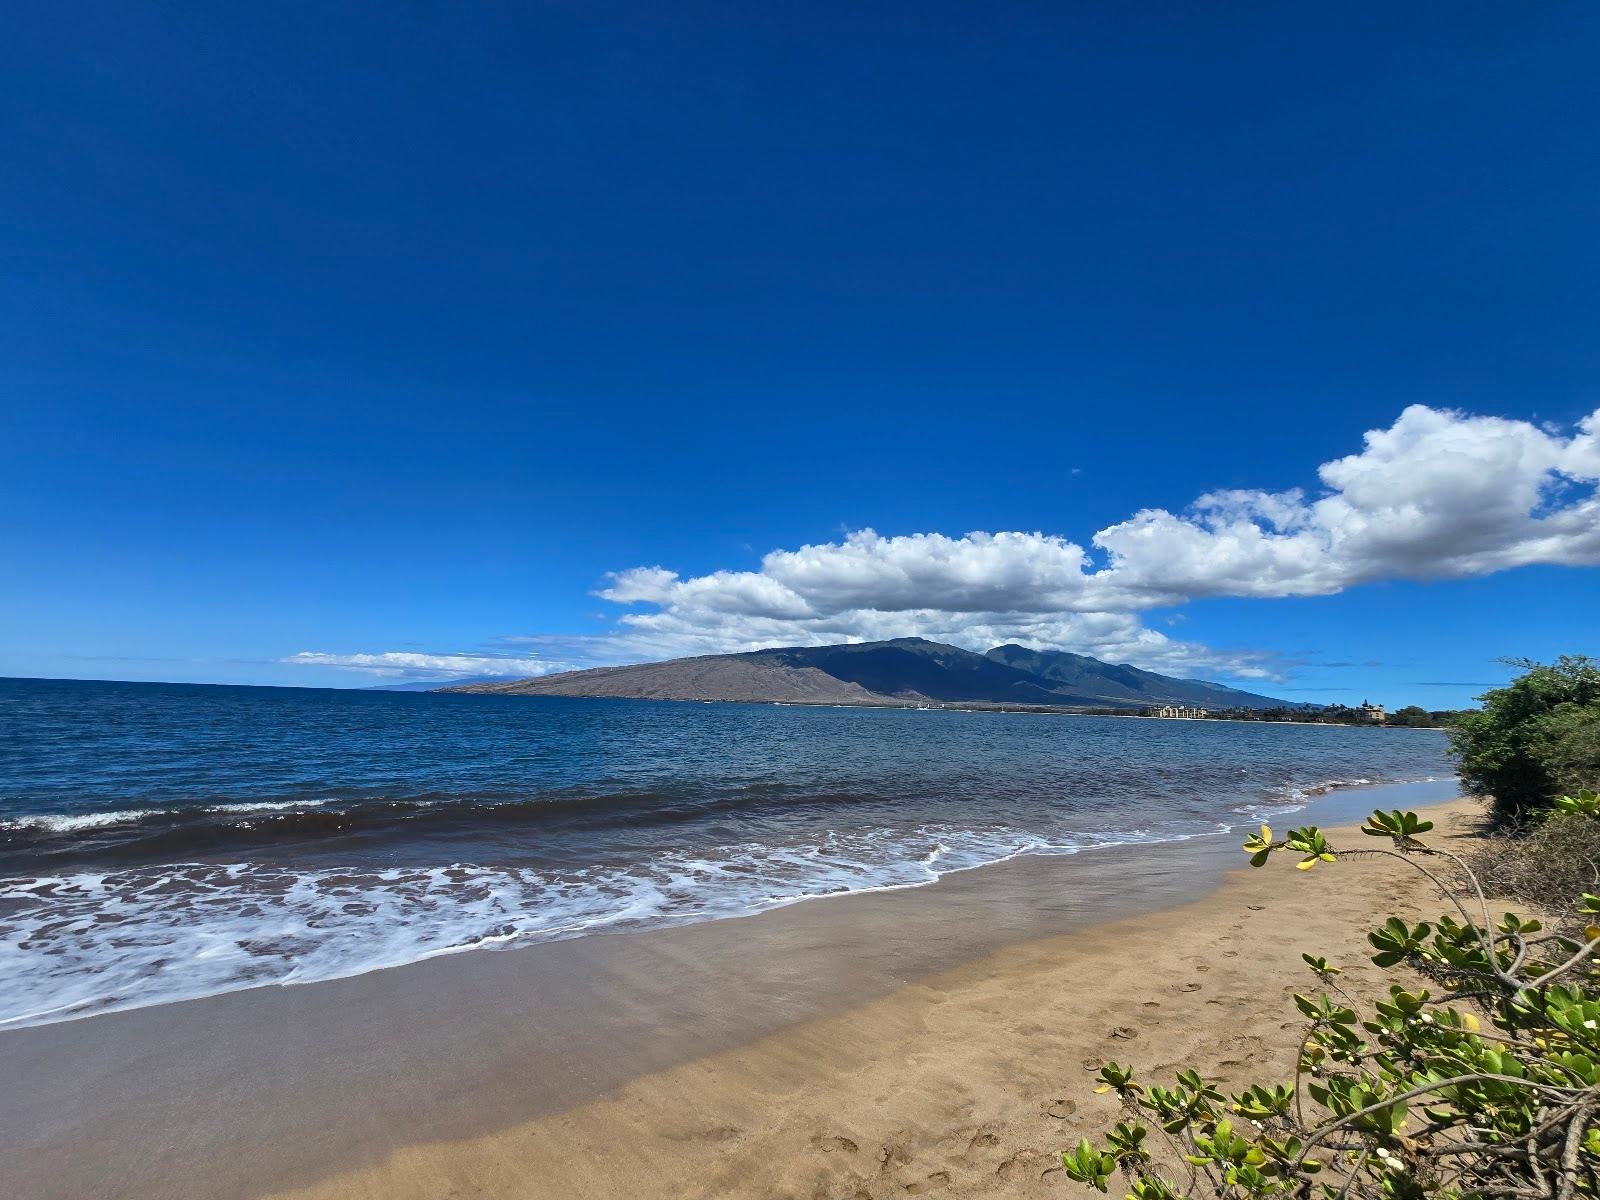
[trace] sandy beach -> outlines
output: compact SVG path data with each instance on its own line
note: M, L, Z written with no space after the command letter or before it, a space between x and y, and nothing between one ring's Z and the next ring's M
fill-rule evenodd
M825 1197L1056 1195L1075 1190L1053 1170L1057 1150L1114 1116L1114 1103L1092 1094L1091 1071L1102 1059L1132 1060L1148 1073L1186 1062L1215 1064L1230 1081L1273 1074L1289 1061L1290 994L1310 983L1299 952L1316 948L1365 981L1364 931L1374 912L1431 912L1435 901L1421 881L1365 862L1309 873L1241 870L1236 835L1051 858L1026 858L948 877L935 886L806 903L751 918L439 959L329 983L249 991L0 1034L0 1192L24 1200L75 1197ZM1346 820L1375 801L1417 804L1427 793L1355 790L1291 819ZM1431 811L1455 837L1471 824L1476 806L1456 801Z

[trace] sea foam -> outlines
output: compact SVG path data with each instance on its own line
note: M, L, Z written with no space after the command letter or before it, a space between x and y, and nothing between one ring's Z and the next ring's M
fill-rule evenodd
M1204 831L1111 831L1053 841L1015 829L969 830L923 829L910 838L889 829L830 835L815 845L778 847L740 842L693 853L663 850L627 866L581 868L562 873L456 863L426 868L300 870L256 864L193 864L114 871L84 871L0 882L0 972L8 980L0 1006L0 1028L18 1027L259 986L330 980L474 948L501 948L586 934L742 916L814 898L923 886L948 874L1028 854L1071 854L1091 847L1185 838Z

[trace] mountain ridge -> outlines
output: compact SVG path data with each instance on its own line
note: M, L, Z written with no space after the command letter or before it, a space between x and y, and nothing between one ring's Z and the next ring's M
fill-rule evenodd
M1258 708L1292 706L1287 701L1210 682L1162 675L1125 664L1109 664L1095 658L1063 651L1037 651L1011 643L988 650L986 657L1087 692L1103 699L1133 700L1142 703L1179 703L1202 707L1245 707Z
M919 637L815 647L777 647L740 653L689 657L635 665L595 668L500 682L453 685L438 690L459 693L596 697L671 700L878 705L969 704L1075 708L1102 707L1134 709L1167 703L1214 708L1290 706L1289 702L1204 681L1180 679L1067 652L1034 650L1010 643L981 654Z

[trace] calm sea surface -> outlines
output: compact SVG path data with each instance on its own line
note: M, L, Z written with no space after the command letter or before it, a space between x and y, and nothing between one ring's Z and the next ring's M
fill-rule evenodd
M1185 839L1294 809L1331 786L1451 777L1439 732L979 713L15 680L0 680L0 1029L259 985L332 978L448 952L749 913L810 897L931 882L942 874L1024 854L1068 854L1107 845Z

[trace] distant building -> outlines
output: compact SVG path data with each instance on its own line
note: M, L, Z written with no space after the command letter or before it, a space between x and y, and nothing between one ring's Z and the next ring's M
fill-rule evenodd
M1384 723L1386 719L1386 711L1383 705L1377 705L1364 701L1358 711L1364 720L1373 723Z
M1199 719L1207 716L1208 710L1201 708L1190 707L1178 705L1166 705L1151 710L1153 716L1164 718Z

